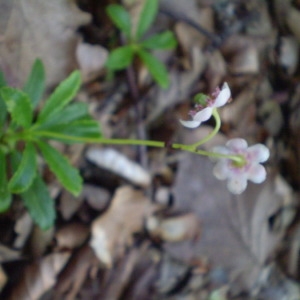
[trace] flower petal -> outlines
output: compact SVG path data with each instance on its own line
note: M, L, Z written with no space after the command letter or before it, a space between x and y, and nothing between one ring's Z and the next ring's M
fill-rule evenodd
M258 184L263 182L266 178L266 171L264 167L262 165L258 164L253 164L247 172L248 178L250 180L253 182Z
M230 192L234 194L241 194L246 189L247 185L247 180L245 176L240 176L238 177L233 177L228 180L227 187Z
M261 163L267 161L270 155L270 152L268 148L262 144L257 144L248 148L247 151L249 158L252 162L257 162Z
M202 122L206 121L211 117L213 109L212 107L207 107L202 110L198 112L193 116L193 120Z
M226 144L226 146L231 150L236 153L238 153L242 150L248 149L247 148L248 144L247 144L246 140L245 140L241 138L236 138L229 140Z
M226 104L230 98L231 96L231 92L229 87L227 83L225 82L223 85L221 90L219 94L216 98L214 102L214 107L220 107Z
M201 122L199 121L194 121L196 120L189 121L179 120L182 125L188 128L195 128L199 126L200 126Z
M213 169L213 173L216 178L220 180L224 180L228 178L228 162L226 160L222 159L218 161Z

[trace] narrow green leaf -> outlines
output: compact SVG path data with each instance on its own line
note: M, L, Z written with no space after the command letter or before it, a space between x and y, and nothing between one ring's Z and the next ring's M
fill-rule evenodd
M7 83L3 72L0 70L0 88L8 85L7 84Z
M100 129L99 124L98 122L92 119L88 118L85 118L81 120L77 120L68 124L63 124L50 127L46 130L49 132L53 132L55 133L67 135L71 137L88 138L99 138L101 137L101 133ZM69 144L78 143L78 141L72 141L69 139L53 138L56 140Z
M120 70L124 69L132 63L134 52L133 48L130 46L122 46L112 51L109 56L106 62L106 66L111 70Z
M174 32L168 31L167 31L154 35L142 42L142 46L143 46L148 49L172 49L176 47L177 43L177 42L173 33Z
M4 124L6 119L7 113L7 111L5 103L0 92L0 129ZM7 85L4 74L0 70L0 91L1 89L1 88L7 86Z
M10 192L9 192L7 183L6 164L6 155L0 151L0 212L3 212L7 210L10 206L12 201L12 197Z
M21 194L22 199L30 214L35 223L39 225L41 229L46 230L53 226L56 217L56 213L55 209L54 202L50 195L46 185L39 175L35 177L35 178L32 184L29 189L25 192Z
M167 88L169 85L169 80L168 73L164 65L155 57L149 53L143 50L141 50L137 53L145 65L156 82L163 88Z
M8 186L10 192L15 193L20 193L26 191L32 183L36 175L37 170L36 155L36 151L34 145L30 142L28 142L22 155L22 157L19 165L15 173L10 180Z
M123 6L116 4L110 4L106 9L106 11L108 15L118 29L125 33L127 38L130 38L131 32L131 24L130 17L128 13L124 8Z
M78 195L80 193L82 185L82 179L77 169L70 165L69 161L61 154L54 148L46 143L41 141L37 142L42 154L50 169L56 176L63 186L74 195Z
M69 124L69 123L74 121L75 120L80 119L88 115L88 106L86 103L80 102L75 102L77 103L72 103L67 106L60 111L55 114L54 116L38 126L39 129L43 129L58 125L65 124Z
M158 0L146 0L145 4L141 12L138 23L137 27L136 36L137 40L139 40L149 28L153 22L157 14L158 10Z
M33 117L33 111L31 103L29 98L28 95L21 91L17 89L14 89L10 87L4 87L0 90L0 94L6 105L7 109L11 115L12 119L16 124L24 127L27 128L31 125Z
M38 117L38 123L42 123L50 119L57 113L63 109L74 97L77 93L80 87L81 81L80 71L73 71L69 77L62 82L58 86L53 93L46 102Z
M34 63L30 74L28 79L24 87L23 86L23 91L28 94L31 100L33 107L36 107L39 102L40 101L44 91L45 87L45 73L44 66L41 60L37 59Z

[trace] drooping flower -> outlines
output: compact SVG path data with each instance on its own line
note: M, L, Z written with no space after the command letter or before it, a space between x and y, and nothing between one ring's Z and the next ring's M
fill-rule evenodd
M195 105L195 109L190 111L189 114L191 116L192 120L187 121L183 120L180 120L181 124L186 127L191 128L195 128L199 126L202 122L206 121L211 117L213 112L213 108L220 107L226 104L230 98L231 96L231 92L229 87L226 81L223 85L221 91L218 87L211 95L212 96L208 96L200 103Z
M242 165L228 158L220 158L212 171L216 177L221 180L227 179L227 186L230 192L234 194L241 194L246 189L248 179L254 183L262 183L266 178L266 170L260 163L266 162L270 155L269 149L262 144L258 144L248 147L247 143L244 139L236 138L228 141L225 146L221 146L213 148L213 152L229 155L240 155L245 161Z

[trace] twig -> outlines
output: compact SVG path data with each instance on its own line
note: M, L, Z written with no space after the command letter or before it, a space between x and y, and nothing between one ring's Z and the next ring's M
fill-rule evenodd
M137 131L138 139L140 139L145 140L146 138L145 128L143 124L142 115L141 109L139 105L139 90L138 90L136 77L134 69L132 65L130 65L126 70L128 84L131 95L134 102L134 109L136 117L137 123ZM140 146L138 147L139 153L139 157L141 164L144 168L147 168L148 164L147 154L146 151L146 147L144 146Z
M222 44L223 40L223 38L210 32L203 27L199 24L189 18L185 15L181 13L170 10L165 8L162 8L158 11L163 14L179 21L181 21L189 25L208 38L212 43L210 48L217 48Z

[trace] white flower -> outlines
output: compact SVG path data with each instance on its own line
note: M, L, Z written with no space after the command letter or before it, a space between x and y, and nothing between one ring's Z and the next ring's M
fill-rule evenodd
M211 117L213 110L213 108L220 107L226 104L230 98L231 96L231 92L229 87L226 81L223 85L221 91L218 87L212 94L211 97L207 97L205 105L196 105L194 111L193 109L190 113L192 120L188 121L180 120L181 124L186 127L191 128L195 128L199 126L202 122L206 121Z
M255 183L262 183L266 178L266 171L264 167L260 164L264 162L269 158L270 154L269 149L265 146L261 144L258 144L248 147L247 142L243 139L239 138L235 138L228 141L225 146L221 146L213 148L213 152L229 155L241 155L245 160L245 164L242 166L230 159L226 158L220 158L213 170L214 175L219 179L222 180L228 179L227 186L230 192L234 194L240 194L246 189L247 185L247 181L249 180Z

